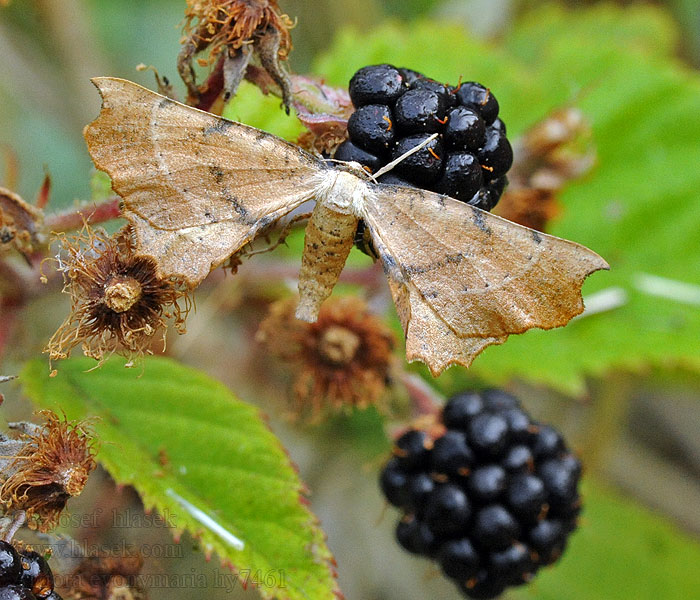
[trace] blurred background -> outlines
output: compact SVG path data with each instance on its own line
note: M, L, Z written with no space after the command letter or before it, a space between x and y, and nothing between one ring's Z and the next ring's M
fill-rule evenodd
M280 0L281 8L297 21L289 66L295 73L316 73L333 85L344 86L357 67L388 61L454 84L461 76L486 83L498 96L511 141L558 108L576 105L588 119L597 159L593 171L564 188L547 231L587 245L610 261L611 273L598 273L585 285L584 294L602 301L600 314L588 315L562 330L530 332L484 352L469 371L454 367L434 383L421 367L413 369L445 396L470 386L501 385L519 395L536 418L557 425L584 459L586 506L581 523L562 562L507 597L547 599L694 598L700 588L700 252L700 4L695 0L656 2L550 2L507 0L358 0L352 3L309 0ZM187 337L171 340L169 354L222 380L242 399L262 406L311 490L312 509L321 520L339 565L340 586L349 599L386 600L460 597L433 565L402 552L392 538L397 512L385 509L375 479L390 444L383 431L387 419L372 409L316 427L293 426L278 417L288 384L281 367L250 341L269 304L286 285L268 286L247 263L239 276L219 279L201 288ZM90 199L93 169L82 139L82 129L99 111L99 99L88 78L99 75L122 76L153 88L153 74L134 70L138 63L153 65L184 94L175 68L185 3L171 0L14 0L0 10L0 183L32 201L46 171L52 176L51 211ZM25 360L35 357L65 315L67 300L55 292L30 303L0 365L0 373L17 373ZM225 114L293 139L300 127L280 112L279 102L245 86ZM71 512L140 510L137 496L127 488L116 491L105 473L95 476ZM216 573L187 536L182 557L147 557L145 572ZM94 544L118 542L126 533L105 518L89 530L67 529L74 537ZM16 387L6 391L5 416L9 420L30 415L31 407ZM132 543L170 545L168 529L136 529L126 532ZM292 238L288 251L260 258L261 264L297 265L300 246ZM151 598L204 597L190 590L153 589ZM210 588L207 598L256 597L256 592ZM386 292L369 300L392 315ZM351 264L361 270L368 265L364 256L356 256Z

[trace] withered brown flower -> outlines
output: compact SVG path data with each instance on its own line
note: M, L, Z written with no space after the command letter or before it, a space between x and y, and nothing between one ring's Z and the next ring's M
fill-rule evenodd
M25 423L10 424L12 428L22 431L18 441L3 437L0 444L5 454L0 461L0 502L7 512L25 510L30 524L45 532L55 527L68 499L81 493L92 470L96 467L93 434L84 423L60 418L52 411L41 411L47 422L42 426Z
M141 600L147 598L146 593L140 584L139 578L143 565L143 559L140 554L127 552L120 555L106 551L101 551L94 555L84 557L72 574L66 580L71 584L68 590L63 591L63 596L68 599L75 600Z
M192 61L195 54L208 48L208 57L197 60L201 66L211 65L221 57L225 60L223 67L224 90L228 97L232 96L243 77L252 55L256 54L262 67L281 89L285 105L291 105L291 83L278 61L286 59L291 49L291 37L288 31L293 24L287 15L281 13L277 0L187 0L182 48L178 60L178 68L181 76L188 88L190 103L206 90L196 87Z
M509 185L494 212L500 216L533 229L545 231L547 224L560 213L557 197L567 183L582 176L592 168L595 162L595 150L592 145L590 125L580 111L574 108L564 108L553 112L530 128L516 143L514 149L516 160L508 176Z
M190 301L183 287L173 281L159 278L156 263L151 257L135 256L129 227L110 237L102 230L92 230L87 226L75 238L61 237L61 249L56 259L64 277L64 291L71 296L72 304L70 314L52 337L45 350L52 360L66 358L75 346L82 344L84 354L100 361L115 351L130 358L151 352L150 346L160 331L165 344L166 319L172 318L179 333L184 332L184 322L190 307Z
M288 299L276 302L271 306L269 315L260 326L257 339L263 342L271 353L290 363L295 371L293 389L294 415L318 421L328 410L340 410L354 407L365 408L379 403L387 385L395 340L389 328L378 318L370 314L365 303L357 298L343 297L326 302L321 308L318 320L312 324L295 319L296 299Z

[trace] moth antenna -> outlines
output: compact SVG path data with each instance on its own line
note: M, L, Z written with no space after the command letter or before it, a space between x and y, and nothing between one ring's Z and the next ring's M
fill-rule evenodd
M367 176L375 183L379 183L376 178L377 175L373 174L369 171L369 168L361 164L354 161L346 161L338 159L328 158L323 160L343 164L349 165L349 164L353 163L361 167Z
M375 179L390 171L398 164L411 155L419 151L432 141L438 137L438 133L434 133L425 140L381 168L374 174L373 179Z

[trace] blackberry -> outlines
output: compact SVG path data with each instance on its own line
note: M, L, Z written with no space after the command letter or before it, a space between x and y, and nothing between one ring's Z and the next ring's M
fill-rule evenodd
M562 437L555 429L550 426L545 425L538 427L532 441L532 448L534 456L538 459L555 458L562 452L564 446Z
M5 541L0 541L0 586L10 584L16 582L20 575L22 568L19 554L11 544Z
M537 552L539 562L543 565L548 565L555 561L562 553L566 540L567 535L562 521L555 519L543 519L528 532L527 536L533 549Z
M520 403L516 397L502 390L496 389L487 389L482 392L482 396L484 400L484 405L487 410L496 412L501 411L520 408Z
M508 442L509 434L508 424L505 418L501 414L483 413L474 418L470 423L468 431L470 443L476 452L486 456L494 457L504 452Z
M498 499L501 494L505 491L507 482L507 475L505 469L498 465L493 464L480 467L474 470L468 480L467 487L471 497L482 503L492 502Z
M402 133L411 134L427 132L432 133L439 131L444 123L445 101L441 95L432 91L424 89L410 89L397 100L394 110L395 120L397 127Z
M443 167L443 149L440 140L436 138L430 141L418 151L410 155L396 165L395 169L399 176L403 177L420 186L432 183L439 177ZM402 138L396 144L392 152L391 159L396 159L427 140L431 134L417 134Z
M38 553L34 551L25 551L21 553L21 565L22 569L19 579L19 583L26 588L32 591L34 595L40 598L44 598L52 592L54 587L54 580L52 572L46 560Z
M396 536L397 540L402 547L411 553L432 556L438 545L436 536L432 532L426 523L419 521L413 514L408 514L398 522L396 530Z
M447 122L444 130L445 144L448 149L474 151L482 147L485 141L486 129L485 123L475 111L463 106L459 106L449 111L447 115Z
M516 397L499 390L487 390L482 392L462 392L450 398L440 415L445 431L434 437L421 430L411 429L398 439L380 477L380 484L388 501L405 512L396 529L396 538L405 550L437 560L445 576L452 579L466 596L473 598L495 598L509 586L521 585L531 580L540 567L555 563L566 548L568 536L576 529L581 503L578 488L582 464L568 449L561 435L552 427L534 423Z
M578 474L576 470L571 468L570 464L559 459L550 459L538 467L538 474L542 481L547 491L549 500L552 506L560 507L566 507L572 503L576 496L576 491L578 483Z
M358 162L374 172L424 140L430 134L437 133L439 137L427 147L407 158L380 179L380 183L415 186L447 195L484 210L491 210L499 200L507 183L506 173L513 162L513 152L506 136L506 128L499 117L499 103L489 89L475 82L463 83L456 88L439 82L413 70L382 64L364 67L355 73L349 82L349 93L355 109L348 122L349 139L338 146L334 159ZM372 255L371 244L360 242L357 247ZM360 221L358 236L364 240L364 225Z
M467 580L473 577L478 573L481 559L479 554L468 537L455 540L450 540L443 545L438 556L438 560L444 573L449 577L456 579Z
M533 566L529 548L521 543L515 542L503 550L495 552L489 553L489 570L491 574L497 578L506 582L510 585L519 585L527 581L532 570Z
M512 165L513 159L513 151L505 135L500 131L490 126L486 131L486 138L484 144L480 149L478 155L483 169L488 172L488 179L493 180L497 179L506 174Z
M534 470L534 459L531 451L529 447L525 445L517 445L512 447L507 451L501 463L508 473L528 472Z
M527 474L518 474L512 478L507 491L507 502L513 513L522 519L530 522L535 521L546 511L548 496L544 484L541 479L533 475Z
M475 416L481 413L484 409L484 402L481 395L475 392L465 392L453 396L446 404L442 413L442 421L449 429L457 429L465 431L471 419Z
M495 96L491 93L489 89L478 83L474 82L467 82L461 84L456 91L456 95L459 102L464 106L472 109L479 113L487 125L491 125L497 118L499 111L499 105Z
M9 585L4 587L0 588L0 600L36 600L37 597L27 588L20 585Z
M435 185L436 191L450 196L459 200L469 201L481 188L483 184L482 168L475 156L467 152L456 152L448 155L445 161L444 170L442 177Z
M470 467L474 461L474 454L467 442L467 438L465 433L460 431L450 430L435 441L433 447L431 461L432 468L435 472L450 475L459 475L464 476L468 475Z
M506 420L509 431L510 441L518 443L526 443L533 438L534 429L531 421L525 412L517 408L509 408L501 412L501 416Z
M426 432L412 429L403 434L396 442L393 451L394 455L401 466L407 470L420 468L426 466L430 457L429 450L432 446L432 440L430 440Z
M386 64L363 67L355 73L349 82L349 94L353 104L357 108L370 104L383 104L392 105L405 90L405 83L402 75L395 67Z
M448 536L460 532L467 524L471 515L471 509L469 501L464 491L455 485L446 484L437 488L428 500L425 511L425 520L430 530L438 536Z
M507 586L505 582L497 577L490 574L486 569L482 569L475 577L459 585L461 591L468 597L481 600L486 600L496 598L501 595Z
M520 532L520 526L514 515L506 509L503 505L497 504L491 504L482 509L476 514L474 523L473 532L474 539L482 546L487 549L494 550L504 548L513 542L518 536Z
M380 476L380 486L384 495L391 504L398 507L406 506L408 497L407 489L410 475L401 466L400 462L395 458L387 463Z
M382 160L377 156L364 150L360 147L354 144L349 140L345 140L337 149L335 153L335 158L343 161L360 163L374 172L382 166Z
M370 153L381 154L385 153L394 146L395 132L391 118L391 111L386 105L372 105L361 106L348 119L348 131L356 145Z

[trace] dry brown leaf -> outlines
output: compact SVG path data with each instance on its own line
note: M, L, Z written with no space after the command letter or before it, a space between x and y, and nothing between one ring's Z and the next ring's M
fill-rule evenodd
M125 199L125 214L134 227L140 253L155 257L163 276L184 278L192 287L269 224L313 197L317 203L308 225L299 285L301 298L296 316L308 321L316 320L321 303L331 292L350 249L358 219L364 219L386 271L407 337L407 359L425 361L435 376L452 363L468 365L485 346L504 342L508 335L536 327L547 329L563 325L584 309L580 289L586 276L609 265L595 253L580 245L528 229L448 197L421 190L373 183L359 165L331 167L298 147L268 133L182 105L125 80L102 77L94 80L103 98L103 111L84 133L95 165L111 175L114 189Z

